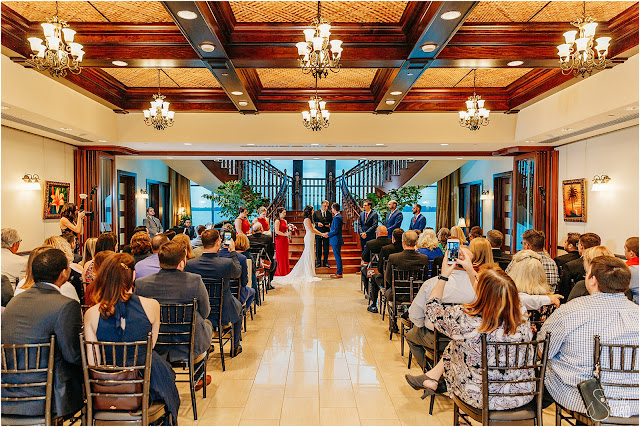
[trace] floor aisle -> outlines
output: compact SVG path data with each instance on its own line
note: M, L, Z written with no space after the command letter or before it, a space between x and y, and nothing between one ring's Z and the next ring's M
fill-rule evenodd
M249 321L248 331L243 338L243 353L235 359L225 358L227 370L222 373L218 350L210 357L208 369L213 381L208 388L207 398L203 400L199 391L197 400L199 417L198 425L451 425L453 418L451 400L445 397L437 396L433 416L428 415L428 399L421 401L420 393L407 386L405 379L408 351L401 358L399 335L390 342L386 326L380 315L366 312L366 302L360 289L359 275L350 274L339 280L325 280L306 285L281 287L269 293L253 322ZM193 420L188 387L180 382L181 402L179 425L196 425ZM553 425L553 419L548 412L545 416L545 425ZM412 367L412 372L417 375L421 370Z

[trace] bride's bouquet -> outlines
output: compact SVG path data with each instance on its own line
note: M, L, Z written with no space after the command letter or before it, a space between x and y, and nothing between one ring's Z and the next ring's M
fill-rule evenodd
M288 225L287 223L287 228L291 235L291 236L295 234L296 234L298 230L297 226L291 223L289 223ZM291 237L289 238L291 241Z

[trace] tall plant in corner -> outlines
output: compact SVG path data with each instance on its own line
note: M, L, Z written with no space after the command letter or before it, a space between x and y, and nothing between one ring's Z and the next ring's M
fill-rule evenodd
M404 207L417 203L421 195L421 190L426 186L404 186L398 189L393 189L381 196L379 196L374 193L367 194L367 198L372 201L373 207L378 213L380 223L383 224L389 212L387 205L392 200L396 200L398 204L398 210L402 211Z
M261 206L268 206L269 202L269 198L264 198L261 193L254 190L242 180L229 181L219 186L213 194L206 194L201 197L211 200L219 206L223 217L231 219L235 218L238 214L238 208L242 206L246 207L248 211L248 216L254 215Z

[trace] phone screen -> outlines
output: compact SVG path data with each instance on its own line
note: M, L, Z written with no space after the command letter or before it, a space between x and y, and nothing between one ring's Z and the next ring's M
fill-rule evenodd
M455 264L455 260L459 257L459 248L460 242L457 240L448 240L447 242L448 258L447 260L448 264Z
M232 234L229 232L224 232L223 237L223 243L226 247L227 246L230 244L232 238Z

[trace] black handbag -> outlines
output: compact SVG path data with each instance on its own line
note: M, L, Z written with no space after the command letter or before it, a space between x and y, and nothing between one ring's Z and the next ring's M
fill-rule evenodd
M609 417L610 411L600 380L600 365L597 361L594 372L594 378L583 381L577 385L577 387L584 403L588 416L595 421L602 421Z

